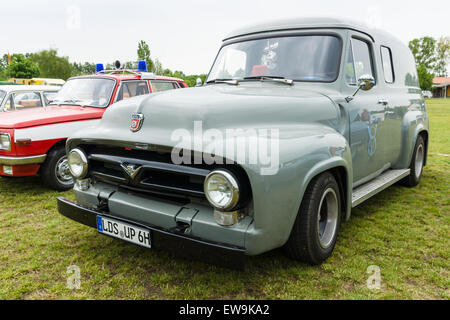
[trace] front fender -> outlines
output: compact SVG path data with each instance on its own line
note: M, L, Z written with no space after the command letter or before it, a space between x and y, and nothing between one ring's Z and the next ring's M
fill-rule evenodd
M258 167L243 166L249 177L253 193L254 219L247 232L245 247L250 255L258 254L284 245L288 239L299 209L303 196L308 185L315 176L328 170L339 167L345 170L345 179L346 217L350 214L351 203L352 173L352 164L351 151L347 141L342 135L326 125L319 124L303 125L302 130L291 130L289 135L282 131L280 135L279 162L279 169L277 173L272 175L262 175Z

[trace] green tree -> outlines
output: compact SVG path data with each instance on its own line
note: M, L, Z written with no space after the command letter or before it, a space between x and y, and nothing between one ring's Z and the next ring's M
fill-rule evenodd
M176 71L172 73L172 76L178 78L183 79L186 75L181 71Z
M96 64L87 62L83 63L78 63L74 62L73 64L72 62L72 76L88 75L93 74L96 72Z
M5 70L7 68L8 64L8 54L4 54L2 58L0 58L0 70Z
M129 61L125 62L124 67L125 65L125 69L137 69L137 63L135 62L134 62Z
M433 82L434 74L429 72L426 67L426 66L422 64L417 67L417 69L418 75L420 88L423 90L427 90L430 91L432 87Z
M435 47L436 49L436 40L431 37L425 37L418 39L414 39L409 42L409 47L412 52L416 62L416 66L422 65L429 71L433 70L435 66L436 60Z
M190 75L183 77L183 80L187 83L189 87L193 87L197 84L196 83L197 78L200 78L202 81L204 83L206 79L207 75L208 74L202 74L198 75Z
M39 69L41 73L40 76L46 78L58 78L66 80L72 75L72 66L69 62L68 57L59 57L57 54L57 50L53 49L49 49L38 52L31 55L31 60L38 65Z
M435 71L438 76L446 77L447 75L447 66L450 60L450 37L446 36L446 37L442 36L437 43L436 48L436 62Z
M137 49L138 60L142 60L146 61L147 65L147 68L149 72L154 72L154 70L155 66L153 61L151 58L151 53L148 44L143 40L141 40L138 44L138 51Z
M22 54L13 54L11 57L11 62L6 69L6 74L7 72L8 77L17 78L29 79L34 77L38 77L40 75L40 71L37 65L32 61L28 59Z
M96 71L96 64L94 63L85 62L82 68L83 74L88 74L86 75L94 74Z
M0 57L0 80L6 80L7 78L7 73L8 59L8 55L6 54L5 53L1 59Z
M153 72L157 75L162 75L163 73L163 68L161 62L156 58L154 62L154 68Z
M162 75L165 76L170 76L168 77L172 76L172 72L171 70L166 68L167 69L163 69L163 71Z

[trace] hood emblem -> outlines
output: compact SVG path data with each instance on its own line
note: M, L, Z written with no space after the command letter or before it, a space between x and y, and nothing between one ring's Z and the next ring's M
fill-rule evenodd
M141 113L133 113L131 116L131 122L130 129L132 132L136 132L140 130L142 126L144 119L144 115Z
M142 166L134 164L129 164L125 163L120 165L122 168L128 176L133 180L139 172L142 167Z

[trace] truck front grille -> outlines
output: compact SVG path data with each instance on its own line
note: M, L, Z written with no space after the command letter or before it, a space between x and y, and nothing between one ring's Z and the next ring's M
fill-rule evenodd
M200 198L204 200L205 196L203 189L203 184L206 177L212 170L212 166L200 165L176 165L171 162L170 154L161 154L156 152L150 151L128 150L124 148L95 148L89 146L82 149L87 151L89 163L89 176L106 183L145 192L190 198Z

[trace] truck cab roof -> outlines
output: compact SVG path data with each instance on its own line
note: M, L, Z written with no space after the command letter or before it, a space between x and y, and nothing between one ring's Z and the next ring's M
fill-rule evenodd
M248 36L266 32L281 31L289 31L299 29L346 29L355 30L366 34L372 38L375 41L377 37L388 38L398 40L390 34L382 30L376 29L355 20L344 18L320 17L298 17L296 18L289 18L273 20L255 24L248 25L233 31L226 36L222 41L226 41L243 36Z

